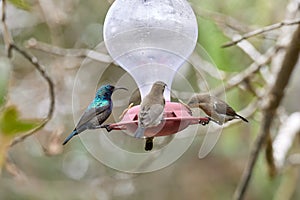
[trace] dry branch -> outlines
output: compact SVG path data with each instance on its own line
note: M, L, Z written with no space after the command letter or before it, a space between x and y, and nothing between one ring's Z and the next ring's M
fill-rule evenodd
M259 71L259 69L267 64L271 61L272 57L276 52L279 49L275 47L276 48L271 48L263 55L250 65L248 68L229 79L230 80L225 81L226 83L225 87L225 91L227 91L237 86L242 83L248 79L252 76ZM213 94L217 96L221 94L224 90L223 86L222 88L218 88L212 92Z
M264 56L249 42L250 41L245 40L237 44L237 45L245 54L249 56L250 59L252 59L254 67L248 67L251 68L249 69L254 68L254 69L253 73L248 73L248 75L244 76L239 83L244 82L251 79L254 74L255 73L260 72L260 73L265 81L268 82L270 79L269 70L266 68L261 68L264 66L268 64L268 63L271 59L278 51L280 49L280 45L277 45L277 47L272 47L267 50ZM242 36L239 34L229 26L223 21L232 21L233 19L230 17L231 20L226 20L227 16L222 15L218 14L215 14L211 15L215 21L216 25L222 30L223 34L232 40L233 40ZM243 71L241 73L235 76L236 77L242 76ZM234 21L234 22L238 21L234 19ZM265 65L262 64L265 63Z
M294 68L298 60L300 48L300 26L298 26L296 31L295 31L288 47L282 63L280 69L276 75L275 81L267 95L264 98L266 101L263 108L263 116L261 128L252 148L249 160L247 164L243 174L242 179L234 195L234 199L240 200L243 199L251 177L253 172L254 166L257 160L257 158L262 147L270 136L270 128L272 124L274 117L276 113L276 110L280 104L282 99L284 95L284 90L287 85ZM270 165L273 169L274 163L269 163L269 167Z
M113 61L111 57L109 55L98 52L93 50L87 49L66 49L59 47L50 45L36 40L37 39L31 38L33 39L28 40L25 47L35 49L48 53L61 56L79 57L83 57L83 58L87 57L96 61L102 62L105 63L112 63Z
M41 124L37 126L37 127L22 135L14 138L10 145L11 147L16 144L22 141L28 137L29 136L33 134L37 131L44 127L47 123L52 117L54 111L55 101L54 85L52 80L45 70L45 68L39 63L37 58L29 54L25 51L24 51L14 44L12 44L11 47L13 49L20 53L25 58L32 64L34 65L37 70L46 81L48 85L49 89L50 104L49 106L48 113L46 117Z
M300 23L300 19L296 19L294 20L282 21L282 22L274 24L264 27L260 29L255 30L245 34L240 37L239 38L239 39L234 40L231 42L225 44L220 47L224 48L229 47L235 45L240 42L251 37L256 36L260 34L280 28L284 26L296 25Z
M292 114L286 119L286 123L285 123L280 127L277 135L273 142L273 146L272 144L274 150L273 155L275 163L276 168L278 169L282 169L284 165L287 158L288 151L290 150L297 135L300 134L300 112L297 112Z
M32 130L24 134L13 139L11 145L10 143L10 147L22 141L29 136L33 134L38 130L45 126L47 122L51 119L52 115L53 115L55 102L54 85L52 80L45 70L45 67L43 66L39 63L37 58L31 55L17 46L14 42L9 31L7 27L6 21L6 1L2 0L2 16L1 20L3 28L3 32L4 32L3 36L6 48L7 54L10 59L11 55L11 51L14 50L18 52L19 53L32 64L45 80L47 83L49 88L49 92L50 102L48 113L46 117L42 123L39 126Z

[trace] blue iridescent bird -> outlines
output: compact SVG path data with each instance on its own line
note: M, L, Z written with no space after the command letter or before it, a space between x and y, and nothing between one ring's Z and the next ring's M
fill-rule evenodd
M96 95L92 102L89 105L81 117L78 123L72 133L67 137L63 143L64 146L72 137L73 137L88 129L96 129L101 128L101 124L109 117L112 111L113 105L111 98L113 92L119 89L121 89L128 90L125 88L119 87L115 87L111 85L107 84L109 85L104 85L99 88L96 93Z

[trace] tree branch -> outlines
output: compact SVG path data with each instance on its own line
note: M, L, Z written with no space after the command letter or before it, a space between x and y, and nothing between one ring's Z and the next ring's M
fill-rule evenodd
M267 140L270 135L270 128L272 124L277 108L281 102L284 94L284 90L287 85L294 68L298 60L300 48L300 26L298 26L296 31L294 32L293 37L288 47L280 69L276 76L275 81L267 95L265 97L266 101L263 107L263 118L261 128L252 148L249 160L244 171L241 182L238 186L234 195L234 199L240 200L243 199L253 172L254 166L257 160L260 151L263 145ZM269 165L275 165L270 163Z
M4 34L3 35L4 40L8 57L11 58L11 51L14 50L18 52L26 59L32 64L45 80L47 82L49 89L50 103L48 113L46 117L42 123L34 129L20 136L14 138L11 143L10 146L11 147L18 143L22 141L29 136L33 134L38 130L45 126L46 124L51 118L53 114L54 110L55 100L54 85L52 80L45 70L43 66L39 63L37 58L31 55L25 51L21 49L15 44L7 27L6 21L6 1L2 0L2 15L1 20Z
M53 54L61 56L80 57L84 57L83 58L87 57L94 60L105 63L112 63L113 61L111 57L109 55L105 54L95 51L88 49L66 49L59 47L50 45L36 40L37 39L31 38L33 39L28 40L26 44L26 47L36 49L44 52Z
M223 91L227 91L235 87L248 79L254 74L259 71L260 68L264 66L271 61L272 57L276 52L278 49L278 47L273 47L275 48L270 48L267 52L255 61L247 68L243 71L234 76L225 82L226 82L225 89L222 87L223 88L218 88L212 92L213 94L217 96L221 94Z
M10 145L10 147L11 147L27 138L29 136L33 134L37 131L44 127L47 123L52 117L54 110L55 102L55 98L54 85L52 80L45 70L43 66L39 63L37 58L29 54L25 51L24 51L14 44L12 44L11 47L13 49L20 53L25 58L32 64L34 65L37 70L46 81L48 85L49 89L50 104L49 107L48 113L46 117L40 125L26 133L20 136L14 138Z
M251 37L256 36L260 34L264 33L280 28L284 26L296 25L300 23L300 19L294 19L296 20L283 21L279 23L274 24L264 27L263 28L252 31L243 35L237 39L227 43L221 46L223 48L229 47L237 44L242 41Z
M292 114L286 119L286 123L282 124L279 129L278 133L272 144L274 150L273 155L275 162L276 168L281 170L283 167L287 159L287 155L292 146L296 136L300 134L300 112L296 112Z

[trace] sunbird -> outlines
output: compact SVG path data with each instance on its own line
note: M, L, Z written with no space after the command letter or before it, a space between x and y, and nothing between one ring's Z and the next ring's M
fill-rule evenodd
M150 91L144 98L142 101L139 112L138 117L138 127L135 133L134 137L139 138L143 138L144 136L145 129L148 128L158 126L161 122L163 118L163 114L165 105L165 100L163 95L166 85L167 84L161 81L156 81L153 85ZM150 137L146 139L145 149L146 151L150 151L152 149L153 145L153 137Z
M101 124L109 117L112 111L113 105L113 103L111 99L113 92L120 89L127 90L127 88L119 87L115 87L112 85L107 84L100 87L97 91L95 97L91 103L89 105L81 117L75 128L71 134L64 140L63 145L64 145L73 137L88 129L96 129L101 128Z
M197 94L193 96L192 96L187 105L192 108L194 108L198 107L203 110L206 114L219 124L221 125L231 120L236 119L241 119L246 122L248 122L248 120L243 117L235 112L236 111L225 102L221 100L214 96L207 94Z

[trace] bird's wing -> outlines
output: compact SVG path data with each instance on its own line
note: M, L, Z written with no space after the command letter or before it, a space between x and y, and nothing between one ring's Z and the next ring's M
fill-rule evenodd
M86 110L80 119L76 127L79 127L85 124L95 117L98 116L105 111L109 111L110 109L110 104L106 104L108 105L100 106L102 107L92 108L86 109ZM99 122L102 123L104 122Z
M160 104L155 104L150 106L146 106L140 111L139 115L140 121L142 127L148 127L155 126L160 123L163 114L164 106Z
M231 116L235 116L236 114L236 112L228 105L224 102L222 103L214 102L214 108L217 112L221 114L225 114Z

